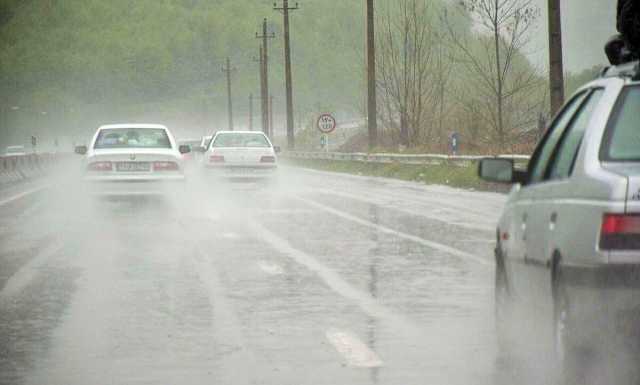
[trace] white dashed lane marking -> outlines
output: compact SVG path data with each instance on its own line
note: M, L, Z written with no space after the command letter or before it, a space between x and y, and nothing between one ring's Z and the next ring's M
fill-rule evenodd
M326 332L326 337L333 346L344 358L348 366L355 367L370 368L379 367L383 365L382 361L375 352L359 339L352 334L344 331L334 330L330 330Z

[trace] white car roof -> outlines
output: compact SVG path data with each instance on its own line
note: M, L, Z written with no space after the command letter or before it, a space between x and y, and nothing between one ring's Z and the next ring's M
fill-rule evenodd
M260 134L264 135L265 134L261 131L241 131L233 130L235 131L230 131L226 130L228 131L219 131L215 134L217 135L218 134Z
M98 128L99 130L104 129L110 129L131 128L152 128L163 129L167 130L167 127L163 125L157 124L111 124L109 125L103 125Z

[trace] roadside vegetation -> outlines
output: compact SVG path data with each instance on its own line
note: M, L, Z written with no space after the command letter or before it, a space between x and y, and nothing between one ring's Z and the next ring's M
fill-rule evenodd
M6 0L0 7L0 141L21 143L32 134L51 142L58 134L86 138L98 124L116 121L154 121L174 127L177 133L198 136L227 127L226 81L221 68L227 57L232 58L234 119L237 128L247 128L249 123L249 95L258 96L258 42L255 38L263 18L268 18L268 30L277 37L270 40L270 83L273 96L276 143L283 144L284 108L282 20L269 1L242 0L226 1L179 0L165 1L91 0ZM442 0L376 0L379 145L384 151L447 152L449 136L454 132L460 134L461 153L530 152L549 119L546 72L530 62L527 55L532 28L542 22L540 10L529 0L463 0L452 2ZM291 18L295 124L298 149L316 150L320 143L314 120L319 113L332 111L340 122L355 121L365 126L365 101L363 1L312 1L303 3ZM356 129L332 148L343 151L366 151L366 138ZM567 87L570 92L580 83L594 77L598 67L576 75L568 74ZM254 99L254 122L259 122L259 103Z
M505 192L507 187L500 185L489 184L477 178L477 167L475 163L467 167L462 166L451 163L446 163L439 165L419 165L395 163L372 163L352 161L305 159L295 159L287 158L282 160L282 164L324 171L344 173L363 176L370 176L390 178L427 184L444 185L457 188Z

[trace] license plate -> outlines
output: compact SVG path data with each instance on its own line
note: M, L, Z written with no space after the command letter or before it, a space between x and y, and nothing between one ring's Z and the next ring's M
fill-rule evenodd
M228 173L237 174L249 174L254 172L256 170L249 168L234 168L227 170Z
M150 171L150 163L146 162L118 162L116 166L117 171L128 172L146 172Z

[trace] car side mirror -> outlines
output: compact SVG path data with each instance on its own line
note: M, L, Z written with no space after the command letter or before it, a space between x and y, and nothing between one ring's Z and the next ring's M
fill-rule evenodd
M275 153L280 153L281 151L281 147L279 146L274 146L273 148Z
M191 152L191 147L188 145L180 145L179 148L179 152L182 154L186 154Z
M514 167L514 163L513 159L493 158L486 158L479 161L478 174L480 178L486 181L496 183L506 183L504 184L520 182L516 176L521 174L521 172L516 171Z
M85 155L87 152L88 151L87 146L82 145L80 146L76 146L74 150L75 153L81 155Z

